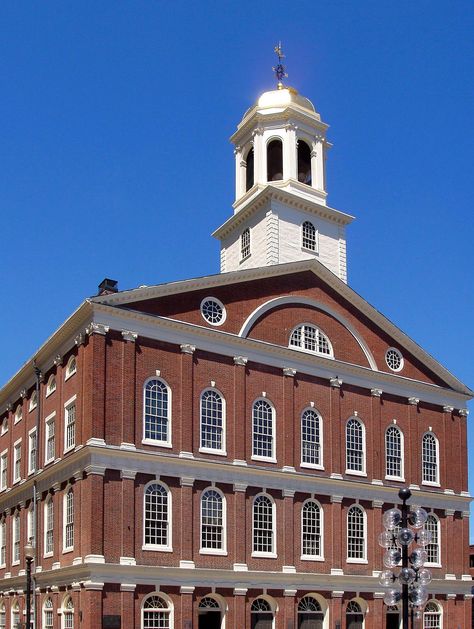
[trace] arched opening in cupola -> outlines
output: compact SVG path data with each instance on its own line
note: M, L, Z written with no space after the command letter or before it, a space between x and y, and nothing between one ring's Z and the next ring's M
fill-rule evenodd
M252 146L249 151L246 158L246 191L253 187L254 183L254 150Z
M282 141L278 139L273 139L267 146L267 181L271 182L271 181L283 180L283 148Z
M305 184L310 185L312 184L311 169L311 150L307 143L299 139L297 149L297 163L298 181Z

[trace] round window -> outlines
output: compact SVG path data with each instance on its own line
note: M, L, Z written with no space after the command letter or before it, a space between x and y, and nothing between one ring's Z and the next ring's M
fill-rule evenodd
M388 366L391 370L396 372L400 371L403 367L404 362L403 357L400 351L394 348L389 348L386 352L385 356L386 362Z
M226 316L226 311L224 305L218 299L211 297L206 297L201 303L201 313L203 317L209 324L217 326L223 324L225 320Z

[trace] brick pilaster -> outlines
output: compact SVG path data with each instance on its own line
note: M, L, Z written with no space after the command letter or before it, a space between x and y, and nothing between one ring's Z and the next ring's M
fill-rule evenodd
M193 355L195 350L194 346L187 344L180 345L181 353L181 435L180 456L193 457L193 435L194 431L193 412Z
M246 370L247 358L242 356L234 356L234 389L233 412L234 460L241 463L246 461L246 424L247 420L246 399Z

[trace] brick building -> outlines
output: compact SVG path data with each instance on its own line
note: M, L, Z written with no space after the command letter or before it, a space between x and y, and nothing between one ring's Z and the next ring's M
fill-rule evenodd
M325 184L326 126L310 102L289 88L266 92L245 115L232 139L236 149L236 199L233 216L214 233L221 242L221 274L118 292L114 282L104 281L99 296L86 300L0 391L0 627L14 627L24 620L25 544L33 541L36 626L45 629L166 629L269 629L366 629L399 627L399 611L385 608L377 574L384 567L378 541L384 511L396 504L399 487L410 486L414 503L427 508L433 540L427 551L434 578L424 615L423 628L466 629L471 623L471 578L469 574L466 407L472 392L347 285L345 231L352 217L327 205Z

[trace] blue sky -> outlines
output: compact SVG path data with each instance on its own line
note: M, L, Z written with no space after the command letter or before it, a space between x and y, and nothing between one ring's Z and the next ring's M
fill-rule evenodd
M349 284L465 382L474 388L472 258L473 212L474 6L471 0L398 2L328 0L211 2L100 1L3 2L0 7L0 75L3 87L0 103L0 230L3 249L0 270L3 298L0 313L0 380L3 384L105 276L119 280L120 289L218 272L218 245L209 234L230 215L234 188L233 152L228 139L242 115L262 91L272 88L273 45L281 38L287 57L288 83L311 99L330 127L329 136L334 145L328 160L329 204L358 217L348 230Z

